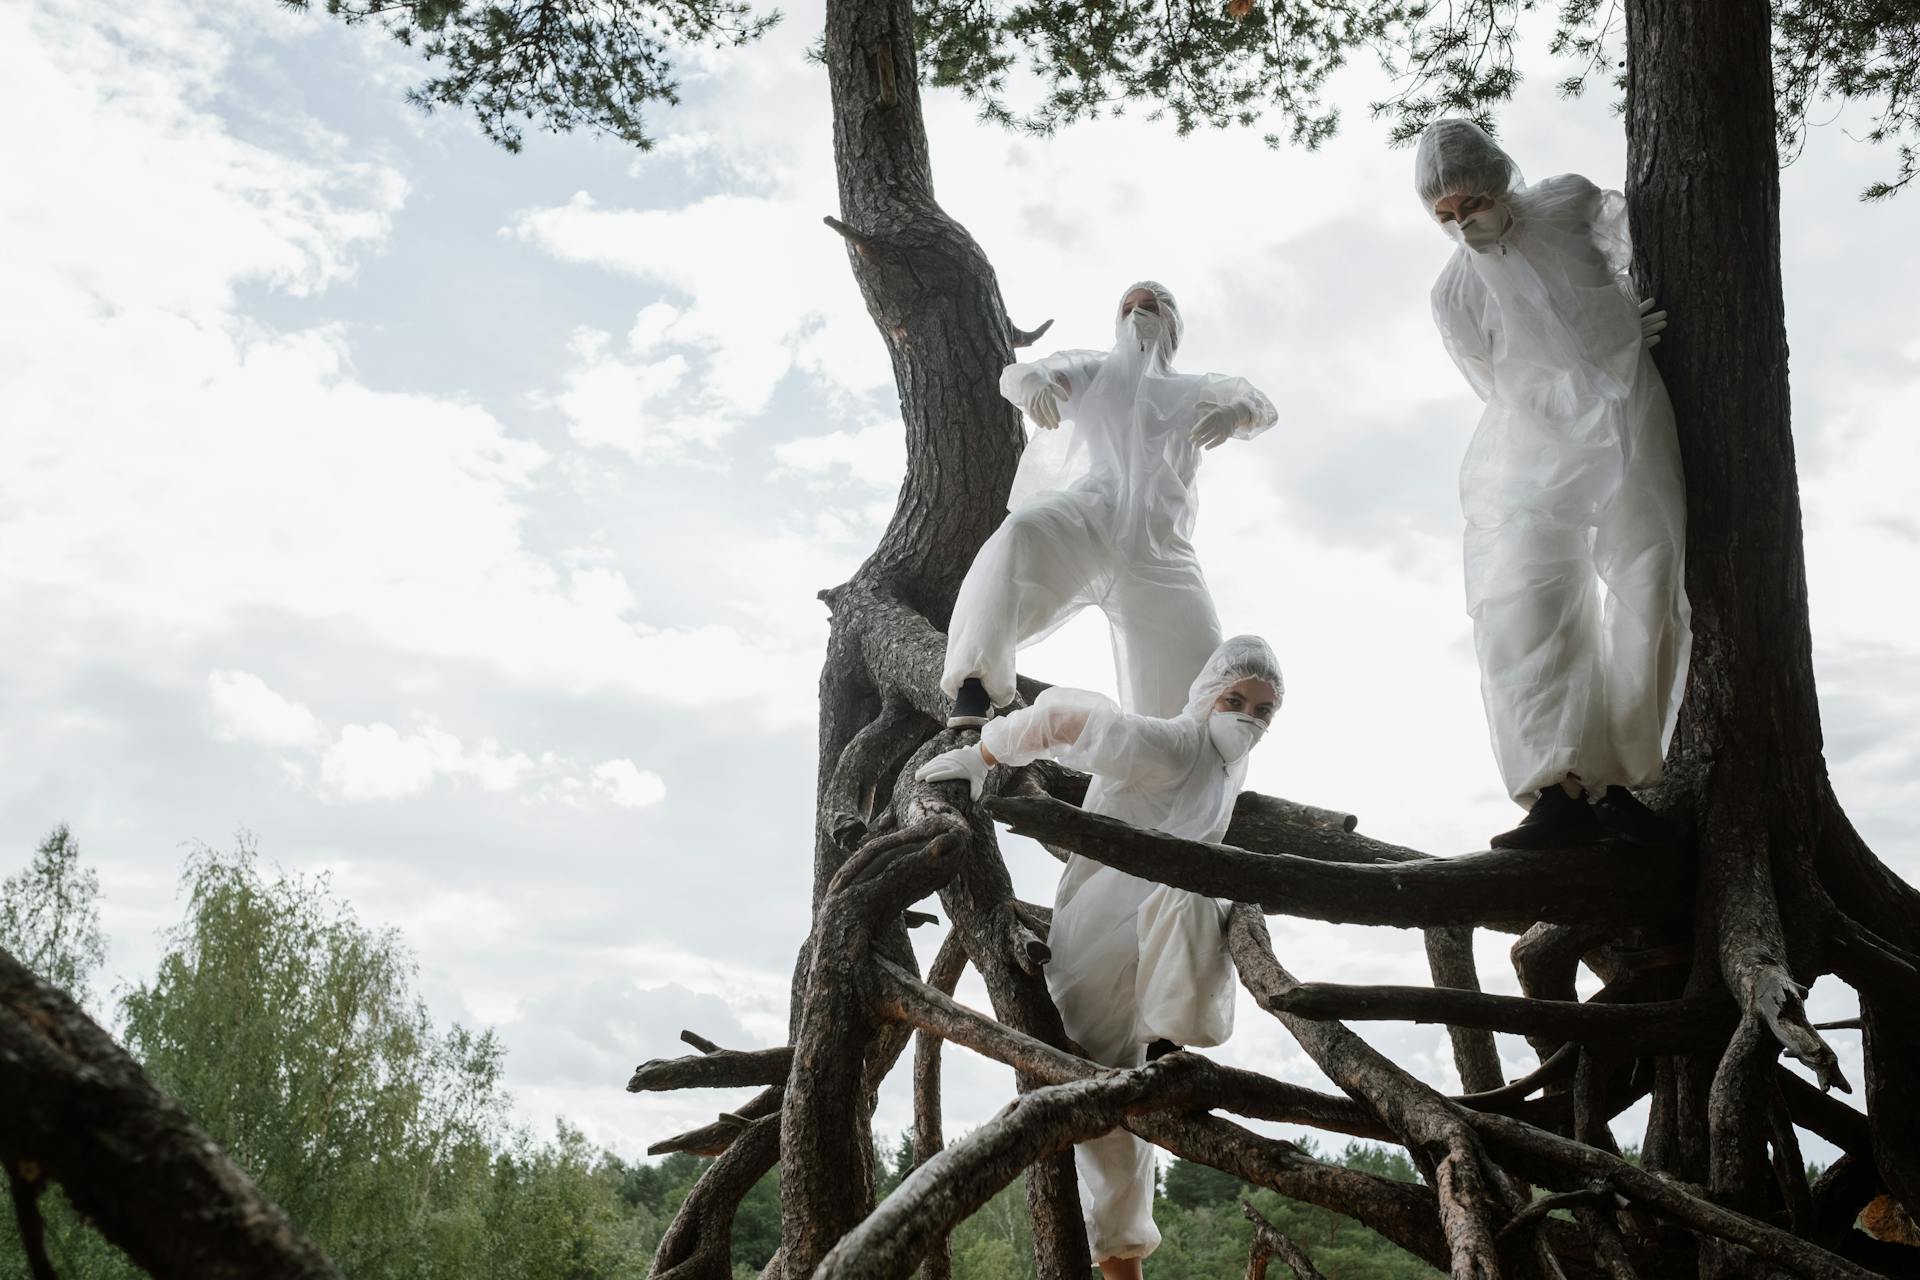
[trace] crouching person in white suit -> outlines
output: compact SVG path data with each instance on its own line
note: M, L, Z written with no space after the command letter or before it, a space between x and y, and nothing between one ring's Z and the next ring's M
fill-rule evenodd
M1096 692L1051 688L1032 706L990 721L982 728L980 742L933 757L916 775L926 781L966 779L976 798L989 768L1049 758L1094 775L1084 807L1146 829L1208 843L1224 838L1251 754L1281 703L1284 683L1273 650L1258 636L1236 636L1219 645L1193 683L1183 712L1167 719L1132 714ZM1075 854L1059 882L1049 940L1048 984L1068 1034L1097 1062L1116 1067L1141 1066L1155 1042L1204 1047L1220 1044L1231 1034L1235 980L1224 937L1227 903L1142 879ZM1161 1238L1152 1218L1155 1176L1153 1148L1123 1128L1075 1148L1091 1252L1107 1280L1134 1280Z

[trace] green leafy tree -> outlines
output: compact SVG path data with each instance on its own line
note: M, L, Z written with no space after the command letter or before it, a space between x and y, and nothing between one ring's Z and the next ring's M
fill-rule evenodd
M35 851L26 869L0 883L0 944L43 979L68 991L84 1004L87 984L105 960L105 942L100 929L97 905L99 889L96 871L81 864L81 851L65 823L54 828Z
M491 1033L435 1032L424 1006L411 992L415 964L396 933L364 928L320 880L264 876L250 846L232 854L199 851L185 873L187 918L172 931L153 979L128 991L121 1004L126 1044L160 1085L176 1096L343 1269L354 1276L404 1275L420 1244L413 1228L466 1178L480 1177L506 1122L499 1045Z

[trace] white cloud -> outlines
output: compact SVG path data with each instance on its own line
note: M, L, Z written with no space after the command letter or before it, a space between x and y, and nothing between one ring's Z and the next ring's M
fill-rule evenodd
M568 420L571 437L584 446L615 448L638 461L653 463L700 457L717 460L716 448L739 422L739 416L716 404L703 411L687 407L686 401L711 404L712 397L699 388L686 389L690 367L687 357L677 351L654 361L636 357L644 348L630 340L625 351L616 348L610 334L585 328L576 332L569 346L574 362L565 374L563 389L551 400Z
M345 725L334 735L310 709L273 691L260 677L244 671L216 670L208 676L208 697L216 739L294 750L279 760L280 776L296 788L350 804L418 797L440 782L501 795L516 793L528 803L577 802L590 795L618 808L641 809L660 803L667 791L662 777L626 758L608 759L587 770L551 750L536 758L486 737L470 748L460 737L424 720L406 733L385 722ZM585 571L591 589L612 591L619 584L617 575Z
M324 731L319 719L307 708L274 692L257 676L244 671L216 670L208 675L208 692L217 736L228 740L272 746L306 746L317 740Z
M695 362L699 412L677 429L684 434L723 431L764 411L783 378L800 371L830 389L861 394L886 385L890 370L846 265L843 246L819 221L830 170L798 189L783 185L769 194L716 194L675 210L604 208L583 191L561 206L525 212L508 233L564 261L591 264L656 285L672 297L641 310L627 339L636 357L672 348ZM622 377L635 381L647 365L621 368Z
M853 432L841 430L820 435L797 437L774 447L775 459L785 467L804 475L825 476L840 468L863 485L890 493L898 487L905 468L904 428L897 420L877 422Z
M592 775L596 788L622 808L644 808L660 802L667 795L664 781L655 773L641 769L630 760L622 758L603 762L593 768Z
M320 777L325 785L349 801L401 798L424 790L439 771L444 752L437 749L431 732L404 737L388 724L346 725L337 741L326 750L320 761Z

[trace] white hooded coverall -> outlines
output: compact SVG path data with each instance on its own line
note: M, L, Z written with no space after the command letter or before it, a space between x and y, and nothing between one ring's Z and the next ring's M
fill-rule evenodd
M1644 346L1632 287L1624 199L1573 174L1522 187L1513 161L1472 123L1451 119L1431 126L1421 143L1415 184L1428 210L1446 194L1483 195L1504 202L1512 225L1488 253L1458 247L1432 289L1433 314L1450 355L1486 406L1460 472L1468 613L1472 616L1490 737L1507 790L1519 804L1572 773L1591 791L1656 782L1680 703L1692 643L1684 586L1685 502L1674 416L1656 367Z
M1140 1066L1149 1042L1162 1037L1189 1048L1221 1044L1232 1031L1235 977L1223 937L1228 903L1137 877L1076 854L1069 859L1058 886L1049 940L1048 986L1068 1033L1094 1061L1119 1068ZM1094 775L1085 808L1141 827L1208 843L1223 839L1246 774L1247 755L1228 765L1213 745L1207 724L1214 701L1242 678L1258 677L1283 694L1282 674L1270 647L1257 636L1236 636L1219 645L1191 685L1184 710L1169 719L1132 714L1097 693L1056 687L1045 691L1032 706L989 721L981 730L981 744L997 761L1014 767L1045 756ZM1094 1259L1145 1257L1161 1239L1152 1217L1156 1167L1152 1146L1121 1127L1074 1149L1086 1226Z
M1009 516L980 549L960 589L952 618L942 687L951 698L965 678L979 676L996 706L1015 699L1015 650L1047 635L1089 604L1103 609L1111 625L1122 706L1155 717L1177 715L1189 682L1221 639L1217 614L1190 540L1197 509L1196 481L1201 451L1188 434L1206 405L1239 409L1236 438L1252 438L1278 419L1269 399L1242 377L1179 374L1170 364L1182 330L1177 305L1165 287L1142 281L1158 300L1167 332L1144 348L1121 317L1112 351L1069 350L1005 369L1001 393L1018 405L1030 375L1050 378L1067 392L1058 429L1036 430L1023 455L1009 496Z

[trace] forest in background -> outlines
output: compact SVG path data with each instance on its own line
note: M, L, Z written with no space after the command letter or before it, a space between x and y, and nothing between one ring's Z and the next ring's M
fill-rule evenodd
M416 962L399 931L363 925L323 878L286 875L264 862L249 842L191 853L181 874L182 919L164 933L162 957L149 979L117 988L107 1009L89 997L108 950L97 910L98 880L64 825L43 840L26 867L0 883L0 946L81 1000L352 1280L582 1280L645 1276L661 1235L709 1160L685 1153L634 1164L595 1146L562 1119L544 1141L515 1123L503 1081L504 1049L493 1031L436 1026L415 989ZM1233 1280L1244 1275L1251 1230L1239 1207L1242 1195L1306 1249L1330 1280L1387 1280L1439 1274L1348 1218L1248 1186L1208 1167L1177 1160L1164 1170L1155 1214L1166 1239L1148 1266L1157 1276ZM1009 1280L1035 1273L1024 1184L1016 1181L983 1206L952 1238L955 1280ZM118 1280L143 1274L52 1193L45 1204L50 1259L66 1280ZM754 1277L780 1243L778 1168L749 1194L733 1224L735 1277ZM1300 1145L1341 1164L1412 1182L1416 1174L1403 1152L1356 1141L1329 1158L1304 1134ZM875 1152L883 1197L913 1165L909 1135ZM29 1280L11 1215L0 1215L0 1280Z

